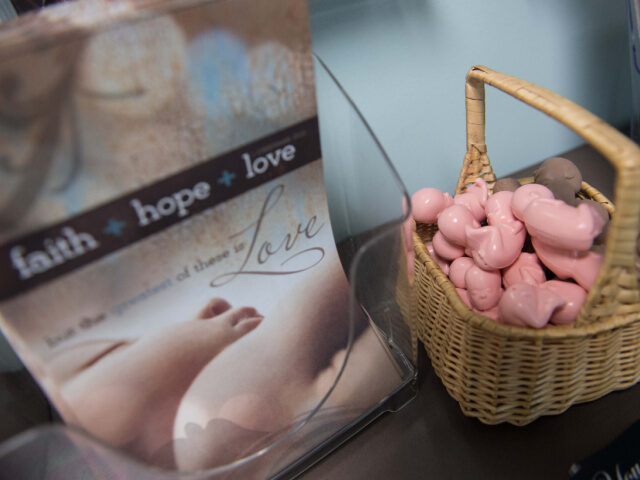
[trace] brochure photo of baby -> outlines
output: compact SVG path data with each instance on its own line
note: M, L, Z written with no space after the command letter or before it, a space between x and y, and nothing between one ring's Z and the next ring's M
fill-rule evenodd
M200 2L85 2L98 10L73 10L73 1L38 13L31 19L52 35L47 48L25 35L22 55L0 59L0 79L16 81L15 95L0 100L0 170L0 328L63 418L92 437L147 464L165 469L193 472L232 464L282 440L270 455L261 455L239 478L268 477L372 408L401 384L402 374L366 313L350 299L350 287L338 257L327 208L320 147L306 0L238 0ZM313 415L305 442L287 442L286 437ZM57 66L42 82L32 80L53 64Z

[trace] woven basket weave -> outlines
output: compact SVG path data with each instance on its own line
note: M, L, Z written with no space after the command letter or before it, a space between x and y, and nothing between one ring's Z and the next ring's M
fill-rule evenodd
M541 87L478 65L469 71L466 81L467 151L455 193L461 192L478 177L484 178L492 189L496 179L489 162L485 143L484 84L489 84L554 118L580 135L612 163L616 170L615 207L594 188L584 183L581 195L604 204L612 215L603 265L574 326L549 326L540 330L502 325L469 309L458 296L453 285L427 252L424 243L432 238L437 229L437 225L418 225L414 238L415 253L416 335L424 345L436 372L452 397L458 401L464 414L475 417L487 424L507 422L517 425L527 424L540 416L561 413L573 404L594 400L612 391L629 387L640 380L640 298L635 263L640 211L640 147L600 119L568 100Z

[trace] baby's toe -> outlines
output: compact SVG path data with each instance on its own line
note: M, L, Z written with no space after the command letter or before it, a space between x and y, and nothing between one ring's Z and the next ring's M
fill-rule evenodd
M258 313L256 309L252 307L243 307L241 308L235 309L229 312L225 316L225 322L227 326L231 328L233 337L238 338L246 334L258 326L264 317Z
M225 300L220 298L214 298L207 303L207 304L200 312L196 318L202 320L206 319L210 319L227 311L231 309L231 305Z

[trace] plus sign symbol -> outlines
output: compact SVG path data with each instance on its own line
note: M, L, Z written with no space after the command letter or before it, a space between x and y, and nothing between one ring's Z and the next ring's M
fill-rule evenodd
M221 175L221 177L216 181L220 184L224 184L227 188L231 186L233 181L236 177L236 174L230 172L226 170L224 170Z
M112 218L108 220L106 227L103 230L104 233L110 235L118 237L122 236L124 227L126 226L126 222Z

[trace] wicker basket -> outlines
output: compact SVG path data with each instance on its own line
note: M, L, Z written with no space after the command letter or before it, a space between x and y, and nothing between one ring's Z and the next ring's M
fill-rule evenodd
M584 183L581 194L604 204L613 215L608 233L604 263L575 324L538 330L502 325L469 309L458 296L453 285L427 252L424 242L431 239L437 227L433 225L418 225L414 238L415 253L416 335L424 345L436 372L449 392L459 403L463 412L489 424L507 422L517 425L527 424L540 416L561 413L574 403L594 400L612 391L629 387L640 380L640 298L635 263L640 211L640 148L626 137L590 113L564 98L538 86L478 65L469 71L466 81L467 151L455 193L461 192L478 177L484 178L492 189L496 179L487 156L485 143L484 84L492 85L563 123L580 135L613 164L616 170L615 199L616 208L594 188Z

